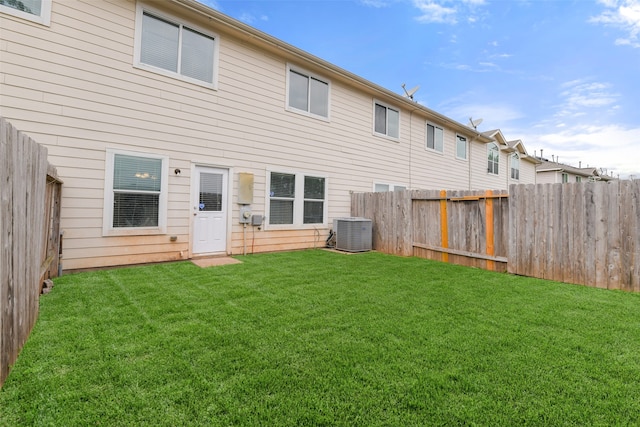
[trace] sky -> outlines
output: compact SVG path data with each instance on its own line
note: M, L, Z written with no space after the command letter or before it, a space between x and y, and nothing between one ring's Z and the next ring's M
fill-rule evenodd
M528 153L575 166L596 167L615 177L640 179L640 0L253 0L199 0L215 9L394 92L403 93L403 84L409 89L419 86L413 100L463 124L482 117L478 131L500 129L507 140L522 140Z

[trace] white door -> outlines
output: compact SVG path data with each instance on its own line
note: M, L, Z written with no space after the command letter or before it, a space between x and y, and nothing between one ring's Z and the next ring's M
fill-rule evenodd
M191 251L195 254L221 252L226 251L227 218L227 190L228 170L196 166L194 178L193 208L193 247Z

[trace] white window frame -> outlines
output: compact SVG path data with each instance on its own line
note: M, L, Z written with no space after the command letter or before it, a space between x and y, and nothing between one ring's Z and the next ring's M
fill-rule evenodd
M285 110L326 121L330 121L331 109L331 84L330 80L301 68L287 64L286 69L286 91ZM290 81L291 71L309 78L308 93L309 95L307 109L303 110L290 105L289 103L290 99ZM327 116L316 114L311 112L311 95L310 84L311 78L327 85L328 94L327 97Z
M400 141L400 135L401 113L400 109L389 104L374 99L372 109L373 113L372 128L374 135L379 136L390 139L396 141ZM385 133L377 132L376 129L376 105L386 108L387 112L385 116L386 118L385 129ZM389 117L388 110L391 110L397 112L398 118L397 128L398 128L398 136L389 135Z
M442 154L444 153L444 128L428 121L425 126L425 148L426 150ZM429 147L429 141L428 137L429 133L428 132L429 126L434 127L434 147ZM437 140L436 135L436 129L440 129L442 137L440 141ZM439 146L437 145L439 141Z
M194 84L212 89L217 90L218 86L219 41L219 35L203 28L167 14L143 3L137 3L136 12L134 49L134 61L133 66L137 68ZM211 83L158 67L141 62L142 28L144 12L179 26L181 35L184 27L212 38L214 42L213 49L213 80ZM181 44L178 48L181 49Z
M519 181L520 171L520 157L518 153L513 153L510 157L510 177L512 180ZM514 171L518 172L517 173L517 177L514 177ZM516 167L514 167L514 161L515 159L515 163Z
M51 14L51 10L52 0L41 0L41 6L40 15L36 15L26 12L4 5L0 5L0 13L4 13L10 15L46 26L50 26Z
M455 147L455 155L456 159L467 161L468 159L468 155L470 147L469 146L469 142L467 137L459 134L456 134ZM460 139L463 139L465 142L465 154L464 158L459 156L458 144Z
M307 172L293 171L282 168L273 167L266 169L265 213L265 230L298 229L305 229L324 228L328 226L328 205L329 179L325 174L316 172ZM293 224L270 224L269 211L270 213L271 199L270 195L271 187L271 173L277 173L295 175L295 190L293 202ZM304 177L310 177L323 178L325 191L323 203L323 223L304 224Z
M105 173L104 196L103 221L103 236L149 235L166 234L168 201L168 164L169 158L166 156L148 153L135 152L116 149L106 149ZM153 159L159 159L162 161L161 172L162 177L158 211L158 227L136 227L129 228L113 227L113 216L114 194L113 185L115 160L114 162L115 154Z
M372 191L375 192L397 191L402 191L407 190L407 186L399 184L393 184L382 182L374 182ZM379 186L387 186L387 190L380 190L376 188Z
M487 174L499 176L500 167L499 163L500 157L500 149L496 143L489 143L487 146ZM493 160L490 159L492 152L495 152L495 156Z
M569 174L565 172L564 172L562 173L561 174L561 183L568 183L569 181Z

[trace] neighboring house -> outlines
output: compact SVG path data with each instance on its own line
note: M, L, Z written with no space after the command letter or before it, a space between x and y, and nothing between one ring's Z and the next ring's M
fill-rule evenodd
M535 160L528 156L521 142L507 142L499 131L484 134L192 0L141 1L19 0L0 3L0 115L45 146L64 183L61 225L64 231L64 269L75 269L183 259L209 254L236 254L323 246L334 218L350 216L350 192L410 189L505 189L511 183L536 183Z
M538 159L542 162L536 168L537 179L536 180L538 184L555 183L589 182L596 181L609 181L615 179L598 170L598 168L592 167L585 168L572 166L544 159Z

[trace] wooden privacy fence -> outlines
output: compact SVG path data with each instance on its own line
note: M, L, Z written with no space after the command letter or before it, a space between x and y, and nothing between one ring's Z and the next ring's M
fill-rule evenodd
M506 228L508 224L508 211L507 195L505 191L459 191L415 190L398 192L362 193L352 195L351 215L370 218L373 224L373 248L379 251L407 256L416 256L464 265L506 272L507 254Z
M373 248L382 252L408 256L415 256L492 270L583 285L640 292L640 181L612 181L565 184L511 185L509 191L455 191L421 190L379 193L356 193L351 196L351 215L371 219L373 223Z
M0 386L2 385L34 325L38 315L39 298L44 280L58 275L60 239L59 219L60 215L61 183L57 178L56 171L47 163L47 149L41 146L0 117Z
M509 264L507 270L511 273L604 288L640 292L640 181L612 181L608 182L532 185L511 185L510 190Z

